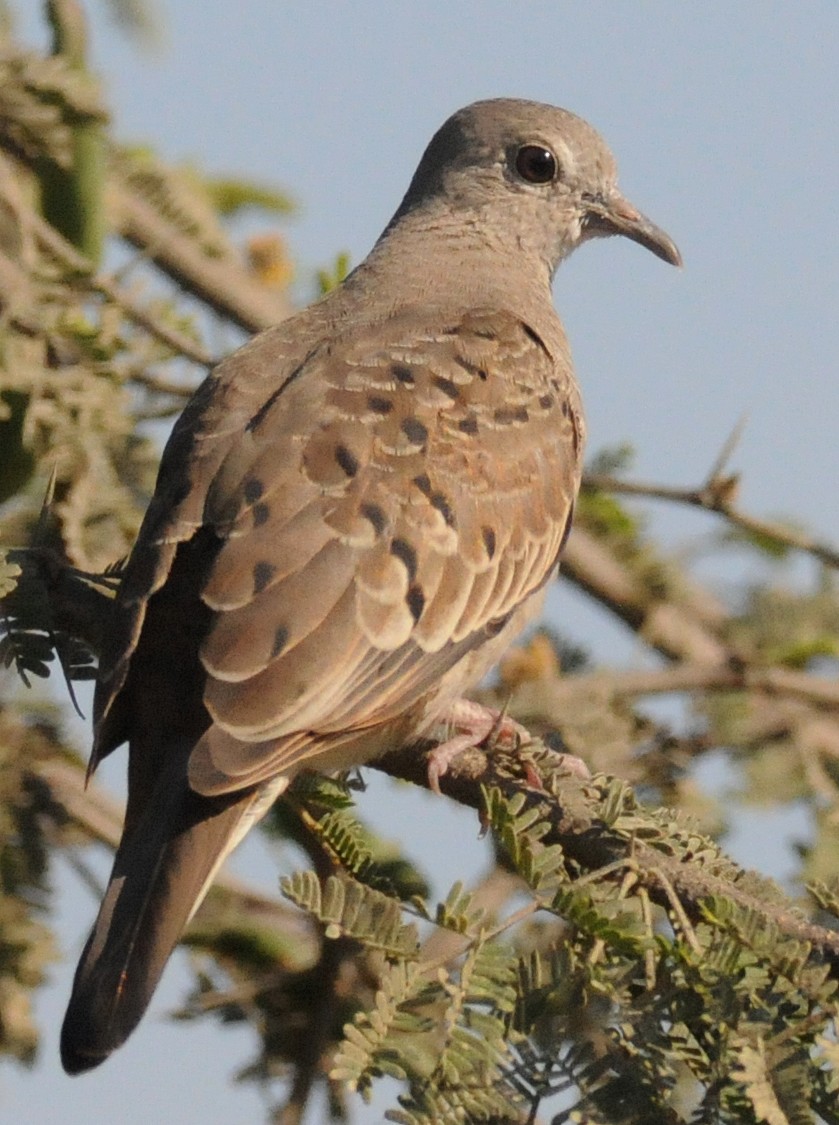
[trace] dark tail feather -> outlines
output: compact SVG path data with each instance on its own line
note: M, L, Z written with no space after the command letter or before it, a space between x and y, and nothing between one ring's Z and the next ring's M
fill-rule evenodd
M65 1071L73 1075L95 1067L126 1040L143 1016L169 957L222 858L266 807L265 794L253 789L213 798L202 797L189 789L184 775L162 777L142 817L119 846L105 897L77 969L61 1036L61 1058Z

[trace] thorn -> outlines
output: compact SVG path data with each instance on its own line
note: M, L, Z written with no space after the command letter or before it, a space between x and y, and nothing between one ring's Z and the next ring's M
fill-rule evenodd
M495 748L496 742L507 717L511 697L509 692L501 708L496 714L492 725L482 742L490 753ZM520 736L518 730L514 730L516 743L515 748L517 750L521 743Z
M43 546L46 538L48 521L51 517L57 476L57 465L53 463L44 497L39 514L38 520L32 538L33 546Z
M723 445L706 478L706 488L713 488L714 483L723 475L725 468L741 439L749 417L745 412L738 420Z

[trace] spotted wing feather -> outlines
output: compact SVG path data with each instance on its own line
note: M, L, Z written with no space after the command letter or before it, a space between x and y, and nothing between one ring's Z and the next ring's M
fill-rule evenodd
M201 595L214 617L199 654L206 674L204 699L213 724L193 751L190 778L205 793L237 788L278 771L316 763L336 739L358 737L412 710L473 646L482 644L544 583L557 558L578 480L581 423L575 389L556 372L565 369L527 326L510 315L472 313L453 325L426 326L421 335L398 319L312 358L295 382L250 420L246 442L237 442L216 470L203 517L223 539Z

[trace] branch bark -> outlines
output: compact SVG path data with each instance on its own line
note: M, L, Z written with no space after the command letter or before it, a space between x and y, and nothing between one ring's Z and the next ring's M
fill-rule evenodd
M552 828L543 843L560 845L565 855L585 873L608 869L610 878L620 880L627 869L634 870L654 901L670 912L674 891L691 922L700 921L711 898L718 898L759 913L785 936L809 943L815 953L829 960L835 971L839 971L839 932L806 921L767 879L740 868L716 851L720 867L730 872L724 876L712 870L707 858L716 852L710 840L700 856L693 847L683 850L670 838L666 848L649 844L642 829L630 835L612 830L603 820L603 802L610 780L601 775L585 782L548 764L561 758L537 743L524 749L530 764L537 764L545 788L537 790L510 774L510 759L478 750L464 752L438 781L443 794L482 813L485 806L484 790L498 788L506 796L524 793L529 807L537 807L540 819L548 820ZM398 749L373 763L373 768L428 789L427 755L436 745L424 742ZM767 890L765 897L741 886L748 881L749 888L762 884ZM649 838L658 834L651 815Z
M139 249L179 286L199 299L216 313L248 332L255 332L278 323L287 317L292 311L287 295L268 288L253 277L236 257L213 258L202 252L194 240L183 234L126 185L112 182L109 196L116 228L123 238Z

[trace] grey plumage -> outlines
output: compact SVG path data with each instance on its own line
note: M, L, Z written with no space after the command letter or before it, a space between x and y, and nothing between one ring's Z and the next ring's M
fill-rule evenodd
M566 337L552 305L550 283L557 264L585 239L620 232L677 264L675 245L617 193L614 160L595 130L567 111L522 100L477 102L454 115L431 140L401 206L364 263L326 299L254 339L216 368L184 411L163 454L158 484L117 599L98 674L92 766L122 742L129 741L129 794L125 826L108 892L81 960L62 1034L63 1066L73 1074L96 1065L127 1037L142 1015L174 945L229 848L301 769L334 769L363 763L426 730L491 664L540 603L566 534L579 481L584 425Z

